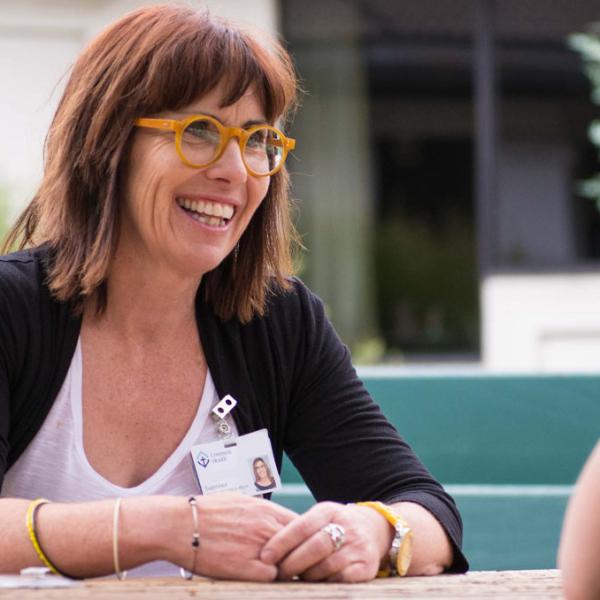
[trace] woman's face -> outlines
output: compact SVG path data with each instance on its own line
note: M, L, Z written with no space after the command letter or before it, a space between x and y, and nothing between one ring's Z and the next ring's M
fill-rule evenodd
M234 248L266 194L269 186L270 177L254 177L248 174L244 165L237 140L232 138L218 162L199 170L185 165L177 156L174 133L139 128L134 131L126 183L126 194L123 211L120 247L127 247L131 256L148 261L153 269L165 267L187 276L197 277L215 268ZM233 105L221 108L222 90L218 87L180 111L147 116L180 119L193 114L206 114L215 117L225 125L244 127L253 122L266 122L264 111L252 87Z
M262 461L258 461L255 465L255 471L258 479L264 479L268 478L267 469L265 463Z

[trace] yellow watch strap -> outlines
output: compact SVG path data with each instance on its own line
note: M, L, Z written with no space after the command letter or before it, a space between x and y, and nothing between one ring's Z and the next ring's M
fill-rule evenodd
M412 532L406 520L400 514L383 503L379 501L366 501L355 503L359 506L363 506L371 508L381 515L397 530L398 523L407 530L408 541L410 542L412 537ZM409 547L407 558L398 554L396 561L396 569L399 576L404 576L408 569L410 561L410 549ZM377 577L389 577L392 571L391 567L386 567L379 570Z
M358 502L357 505L360 506L367 506L375 510L380 514L385 517L390 524L395 527L396 523L400 522L403 526L408 528L409 526L405 519L399 514L395 511L383 503L379 501L367 501L363 502Z

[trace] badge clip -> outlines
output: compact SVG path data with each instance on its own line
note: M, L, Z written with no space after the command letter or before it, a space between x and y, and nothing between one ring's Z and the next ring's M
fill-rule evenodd
M233 409L237 405L237 401L229 394L225 396L213 407L212 412L216 417L220 419L224 419Z
M220 438L227 438L231 436L231 426L224 420L237 404L237 401L232 396L228 394L221 399L213 408L211 411L211 416L216 423L217 433Z

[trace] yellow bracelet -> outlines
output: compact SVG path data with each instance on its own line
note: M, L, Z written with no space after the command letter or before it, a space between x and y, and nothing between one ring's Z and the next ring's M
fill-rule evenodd
M404 576L407 572L410 564L412 552L412 532L408 524L404 519L397 511L378 501L368 501L366 502L358 502L357 505L371 508L377 512L382 516L394 527L395 533L394 539L389 554L389 566L380 569L376 577L388 577L392 575Z
M31 542L37 554L45 566L49 568L52 573L59 575L62 575L59 571L51 562L45 554L42 549L37 538L35 527L35 515L39 507L49 502L47 499L39 498L34 500L29 504L26 514L26 525Z

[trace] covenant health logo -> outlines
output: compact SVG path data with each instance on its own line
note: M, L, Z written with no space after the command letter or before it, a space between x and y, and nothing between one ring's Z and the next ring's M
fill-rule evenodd
M205 468L209 465L210 460L207 454L203 452L199 452L197 456L196 457L196 461L201 467Z

